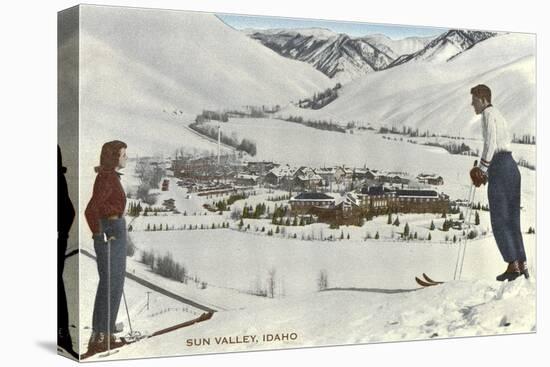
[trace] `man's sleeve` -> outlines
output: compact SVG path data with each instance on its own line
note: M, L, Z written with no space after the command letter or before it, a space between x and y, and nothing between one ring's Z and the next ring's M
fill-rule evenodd
M490 114L485 114L482 123L484 142L483 152L478 167L486 174L490 165L493 156L496 148L496 123L493 116Z

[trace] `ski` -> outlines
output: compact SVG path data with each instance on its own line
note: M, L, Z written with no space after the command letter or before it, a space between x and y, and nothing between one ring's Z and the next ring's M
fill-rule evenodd
M104 353L99 357L104 357L117 352L124 346L136 343L142 340L165 334L200 322L208 320L212 317L213 313L212 311L202 313L199 317L194 319L159 330L149 335L136 333L137 334L127 337L122 337L121 340L124 343L116 348L112 348L109 354L105 354L108 352L105 350L100 352L89 354L85 353L80 356L80 360L84 360L93 356L100 353Z
M436 284L427 282L417 277L415 277L416 283L423 287L428 287L438 285Z
M428 276L424 273L422 275L424 279L421 279L417 277L415 277L416 283L423 287L427 287L439 285L444 283L445 282L435 281L433 280Z
M424 273L422 275L425 280L430 283L437 284L443 284L444 282L439 281L435 281L433 280Z

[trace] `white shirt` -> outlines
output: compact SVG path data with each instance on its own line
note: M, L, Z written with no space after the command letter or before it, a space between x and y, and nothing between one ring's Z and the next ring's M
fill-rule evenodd
M511 142L508 124L507 122L498 109L490 105L482 111L482 131L484 142L483 150L479 166L482 171L486 173L489 167L494 154L501 151L511 151L510 141Z

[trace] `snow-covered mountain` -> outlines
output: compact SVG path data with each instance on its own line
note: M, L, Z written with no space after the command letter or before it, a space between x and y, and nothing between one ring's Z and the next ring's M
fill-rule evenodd
M315 28L311 29L302 29L246 30L245 34L285 57L305 62L310 64L334 80L341 82L347 82L367 73L384 69L394 60L396 53L386 44L382 42L377 42L377 46L371 44L367 38L353 38L346 35L333 32L328 30Z
M106 141L117 139L127 143L129 156L163 153L173 154L174 150L185 146L201 149L213 149L213 144L201 137L186 130L183 125L190 122L204 109L240 108L244 105L283 105L292 100L307 97L334 84L329 78L309 65L282 57L236 30L226 25L213 14L176 11L82 5L80 9L79 98L80 168L82 198L89 196L95 176L93 167L98 164L101 147Z
M441 61L449 59L471 48L476 44L496 35L497 33L493 32L462 30L453 29L444 33L430 42L423 48L413 53L401 56L393 61L389 67L393 67L410 61L419 60Z
M500 109L510 124L512 131L517 134L534 134L536 123L535 36L527 34L500 34L478 43L464 52L458 53L447 62L447 59L419 58L417 62L410 62L367 75L344 86L336 100L319 110L314 111L290 107L284 112L289 115L300 116L311 119L332 119L336 121L354 121L400 127L404 126L459 136L480 136L478 117L474 114L471 105L470 88L478 84L486 84L493 90L493 104Z
M424 47L436 37L409 37L398 40L394 40L382 34L375 34L363 37L364 40L375 47L381 50L394 59L396 59L402 55L412 54L424 48Z
M130 102L134 106L145 99L151 106L153 101L162 103L162 107L172 106L193 111L211 106L274 103L285 103L300 96L305 96L330 84L322 74L298 62L279 57L242 34L226 25L213 14L139 9L86 6L81 8L82 36L83 92L86 97L106 99L106 94L122 103ZM96 93L101 86L101 93Z

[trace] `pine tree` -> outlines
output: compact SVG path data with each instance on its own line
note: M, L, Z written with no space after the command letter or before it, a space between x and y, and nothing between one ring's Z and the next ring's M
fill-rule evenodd
M340 239L343 240L344 238L344 234L342 229Z
M379 233L378 231L377 231L374 238L377 240L380 238Z
M394 225L398 227L399 227L400 224L399 217L397 216L393 224Z
M407 222L404 228L404 232L403 233L405 237L409 236L410 229L408 223L409 222Z
M430 232L431 231L435 230L435 225L432 219L430 226L429 230L430 228Z
M478 211L476 211L475 220L475 225L479 225L480 223L480 219Z
M428 235L427 240L430 241L431 241L432 237L431 238L431 233L428 233Z

